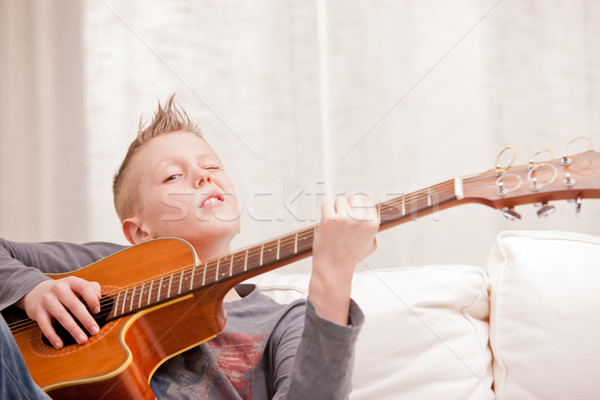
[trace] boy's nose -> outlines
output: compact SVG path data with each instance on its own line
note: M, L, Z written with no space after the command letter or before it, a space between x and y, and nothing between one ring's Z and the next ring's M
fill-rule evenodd
M199 187L203 185L205 183L209 184L212 183L210 176L205 176L207 177L200 178L200 180L198 182Z
M196 176L194 180L195 185L198 188L205 184L209 184L212 183L211 177L210 176L208 172L202 169L199 169L196 174Z

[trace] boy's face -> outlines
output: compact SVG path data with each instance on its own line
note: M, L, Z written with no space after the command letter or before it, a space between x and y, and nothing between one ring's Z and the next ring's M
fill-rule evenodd
M140 229L148 235L144 240L162 237L178 237L189 241L195 248L201 258L217 255L228 250L231 239L238 233L240 228L239 221L240 213L233 185L226 174L220 160L205 140L190 132L177 132L159 136L146 143L135 157L130 172L137 183L137 192L141 199L142 206L136 216Z

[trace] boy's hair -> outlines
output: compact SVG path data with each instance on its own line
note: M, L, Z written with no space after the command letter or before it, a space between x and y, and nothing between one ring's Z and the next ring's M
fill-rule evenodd
M128 173L128 170L133 158L145 144L155 137L179 131L183 131L190 132L202 137L201 131L190 119L185 111L174 102L175 93L166 102L164 106L158 103L158 107L150 124L145 128L141 118L137 136L132 142L129 147L126 155L118 171L114 176L113 185L114 204L118 215L121 222L135 213L141 206L141 199L137 195L137 190L136 179Z

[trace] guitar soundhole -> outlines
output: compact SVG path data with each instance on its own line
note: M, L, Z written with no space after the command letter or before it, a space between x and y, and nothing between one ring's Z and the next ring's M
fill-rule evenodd
M106 325L106 321L113 307L114 301L110 296L102 296L100 301L101 307L101 311L96 314L91 314L101 330ZM72 345L77 343L75 339L71 335L58 321L54 321L52 325L57 334L61 339L63 341L64 347ZM92 336L78 320L74 317L72 313L68 310L71 315L80 327L88 337ZM42 335L42 340L44 344L50 347L54 347L52 345L45 335Z

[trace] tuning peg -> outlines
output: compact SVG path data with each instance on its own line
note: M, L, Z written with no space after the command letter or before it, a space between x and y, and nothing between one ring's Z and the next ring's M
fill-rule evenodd
M498 182L497 185L497 195L502 196L506 194L507 192L507 191L504 185L504 182Z
M569 187L573 186L576 182L574 178L572 177L570 173L566 173L565 176L563 183L565 186Z
M506 208L502 209L502 214L503 212L504 217L511 221L519 220L521 219L521 215L515 211L514 210L512 207L508 207L510 208Z
M570 158L568 156L566 153L564 153L561 159L561 160L560 164L563 166L567 166L572 164L573 162L574 161Z
M537 212L538 217L545 217L555 212L556 209L554 205L548 205L547 201L546 203L545 201L543 204L542 202L542 206Z
M580 213L581 210L582 198L581 196L578 196L576 200L576 213Z

